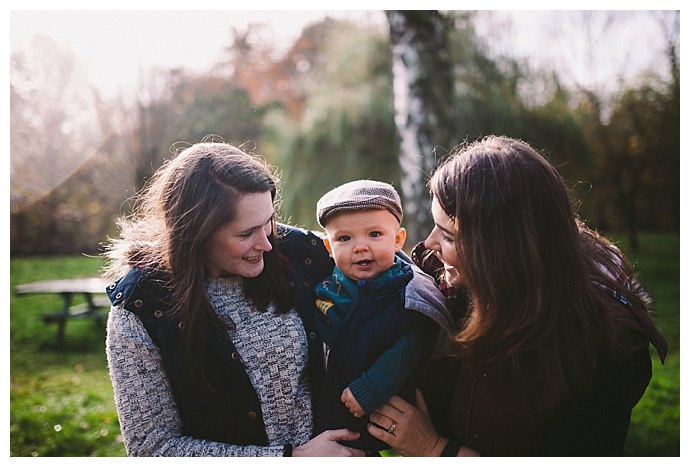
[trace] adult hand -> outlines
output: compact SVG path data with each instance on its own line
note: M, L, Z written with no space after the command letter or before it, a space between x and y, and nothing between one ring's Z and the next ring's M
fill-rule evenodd
M359 437L359 433L353 432L346 429L340 429L325 431L312 439L302 446L294 447L293 452L293 457L344 457L365 456L365 452L360 450L342 445L338 441L351 441L355 440Z
M368 425L368 432L376 438L388 444L404 456L439 456L445 444L434 428L421 392L417 389L416 396L417 405L416 407L398 396L394 396L384 405L373 412L369 417L372 423Z

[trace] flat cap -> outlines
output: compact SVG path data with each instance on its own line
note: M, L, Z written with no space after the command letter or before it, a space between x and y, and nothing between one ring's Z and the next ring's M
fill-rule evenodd
M395 216L400 223L403 217L403 212L399 195L393 186L387 183L371 180L356 180L336 187L322 196L317 203L316 212L318 223L323 228L331 216L345 212L358 211L374 209L385 209Z

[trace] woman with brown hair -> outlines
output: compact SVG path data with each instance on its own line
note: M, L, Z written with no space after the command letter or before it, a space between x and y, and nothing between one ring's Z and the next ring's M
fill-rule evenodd
M575 214L567 189L553 165L526 143L510 138L492 136L460 148L437 169L430 181L434 227L426 240L414 250L414 258L426 271L439 273L440 285L450 297L449 307L454 310L459 326L451 354L434 361L429 367L416 407L396 397L371 416L370 433L406 455L456 456L461 455L622 455L632 410L644 392L651 378L650 340L656 347L663 362L667 346L648 315L649 300L637 281L631 265L616 246L587 227ZM395 425L393 434L378 428Z
M113 305L109 316L106 352L123 437L128 456L287 456L363 455L360 451L338 444L359 437L346 430L329 430L312 439L313 419L311 395L324 372L321 363L322 342L316 332L312 313L314 284L329 273L333 266L320 238L306 231L276 223L277 180L264 161L226 143L202 142L188 148L163 165L154 175L138 198L132 217L120 220L121 236L108 245L106 275L116 280L107 288Z

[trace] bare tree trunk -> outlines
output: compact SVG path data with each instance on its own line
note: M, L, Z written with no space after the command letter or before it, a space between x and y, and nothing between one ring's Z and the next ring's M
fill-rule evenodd
M441 147L443 156L455 143L451 135L453 104L453 82L446 38L448 25L445 19L438 11L387 11L393 60L393 73L395 116L396 127L400 138L400 150L399 159L402 172L401 186L406 215L405 224L411 245L425 238L431 227L430 200L426 185L428 177L438 165L434 148Z

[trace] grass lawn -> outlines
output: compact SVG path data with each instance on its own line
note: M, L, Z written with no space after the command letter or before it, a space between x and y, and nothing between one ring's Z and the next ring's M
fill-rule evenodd
M655 234L643 236L641 240L641 252L629 255L639 274L642 282L651 293L654 301L653 316L657 326L668 342L669 346L669 354L665 364L661 365L656 354L652 349L653 365L653 378L644 396L633 412L631 425L626 445L626 453L631 456L680 456L680 260L680 236L676 234ZM618 243L625 252L626 248L624 241Z
M104 350L105 329L90 322L69 322L66 329L66 346L62 349L55 348L56 324L45 325L41 320L41 314L60 309L61 299L56 296L45 295L17 296L10 291L10 456L125 456L106 366ZM627 443L627 453L631 456L680 456L680 330L679 323L680 301L680 238L678 234L654 234L641 236L641 253L631 256L645 284L655 299L654 319L669 343L670 352L666 364L661 366L654 353L654 377L643 398L634 411ZM10 290L20 283L48 279L93 276L98 275L99 259L84 257L12 258L10 268Z
M124 456L125 452L120 433L111 384L108 376L104 349L105 329L103 325L97 326L89 320L74 320L66 325L65 344L63 349L55 348L56 324L44 324L40 317L43 313L59 310L62 305L62 298L50 295L34 295L16 296L10 292L10 384L10 456ZM10 288L22 283L47 279L98 276L99 263L97 259L77 256L46 258L12 259L10 269Z

